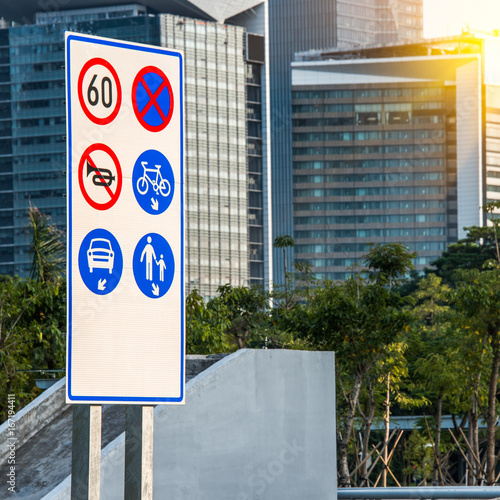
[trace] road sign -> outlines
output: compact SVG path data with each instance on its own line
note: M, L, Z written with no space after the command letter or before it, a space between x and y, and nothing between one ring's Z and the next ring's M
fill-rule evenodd
M173 171L169 161L163 154L155 150L148 150L141 154L135 163L133 172L132 183L136 199L143 210L150 214L155 215L162 214L170 205L174 196L175 187L175 183Z
M172 88L169 80L162 70L153 66L148 66L140 70L134 80L132 91L132 98L133 108L137 118L144 128L152 132L158 132L163 130L169 123L172 117L174 108L174 98Z
M106 230L102 229L95 229L86 235L81 244L78 256L78 264L81 277L88 289L95 294L102 295L106 295L112 292L117 286L121 279L123 267L123 258L120 246L113 234Z
M119 161L116 155L111 148L104 144L97 143L90 146L83 153L80 160L78 170L78 180L80 189L83 196L90 206L98 210L106 210L112 207L117 201L120 195L122 184L122 173Z
M93 122L99 125L104 125L112 122L117 115L120 109L122 98L122 93L120 81L115 69L107 60L100 58L93 58L86 62L80 72L78 80L78 98L83 111L88 118Z
M184 293L183 74L183 57L181 53L162 48L72 33L66 33L66 54L68 165L68 270L67 401L71 403L98 404L182 404L184 400L184 358L185 354Z
M139 241L135 249L133 259L133 270L135 279L138 286L147 297L153 298L159 298L164 296L170 288L175 272L175 260L170 246L166 240L160 235L156 233L151 233L142 237Z

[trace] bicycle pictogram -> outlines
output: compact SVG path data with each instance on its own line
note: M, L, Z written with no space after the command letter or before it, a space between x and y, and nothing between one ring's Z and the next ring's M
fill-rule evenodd
M148 162L142 160L141 164L143 168L143 176L138 179L137 184L137 190L141 195L145 195L147 193L150 184L157 195L160 194L164 197L166 197L170 194L171 186L167 179L163 179L160 170L162 165L155 165L154 168L148 167ZM149 175L152 174L154 178Z
M167 158L160 152L156 150L147 150L140 155L135 163L132 175L132 182L135 198L144 211L152 215L158 215L164 213L170 205L175 194L175 180L172 168Z

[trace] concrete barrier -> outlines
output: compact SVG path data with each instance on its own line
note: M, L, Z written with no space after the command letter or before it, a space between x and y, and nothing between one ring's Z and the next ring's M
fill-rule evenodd
M65 401L66 378L64 377L42 393L30 403L19 411L15 416L15 427L16 449L18 449L32 438L36 433L56 419L68 408ZM215 354L211 355L186 355L186 380L189 380L226 356L228 354ZM8 439L8 420L0 426L0 464L4 463L8 456L10 442Z
M65 398L65 377L46 390L34 400L15 414L15 424L16 448L20 448L24 444L43 427L55 419L63 412L66 407ZM8 420L0 426L0 464L7 460L9 441L7 440Z
M276 350L241 350L221 360L190 381L186 387L186 406L159 406L155 408L154 449L154 498L161 500L168 498L179 500L247 500L251 499L302 500L306 498L328 500L336 499L336 455L334 353ZM102 451L101 500L124 499L124 433ZM64 500L70 498L70 480L68 477L42 500Z

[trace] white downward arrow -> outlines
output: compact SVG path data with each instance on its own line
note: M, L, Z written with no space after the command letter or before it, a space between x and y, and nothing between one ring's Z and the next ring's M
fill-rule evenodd
M159 207L158 204L158 200L157 200L153 198L151 198L152 206L151 204L152 209L158 211Z
M100 279L98 283L98 290L102 291L105 290L105 286L107 281L106 279Z
M152 291L153 295L158 296L159 296L159 286L153 283L152 286Z

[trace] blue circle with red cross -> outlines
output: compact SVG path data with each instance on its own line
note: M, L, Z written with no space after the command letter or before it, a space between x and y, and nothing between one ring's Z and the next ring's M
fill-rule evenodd
M172 88L169 80L162 70L154 66L147 66L138 72L134 80L132 88L132 101L134 112L138 120L145 129L152 132L158 132L164 129L168 124L172 117L174 106L174 98Z

